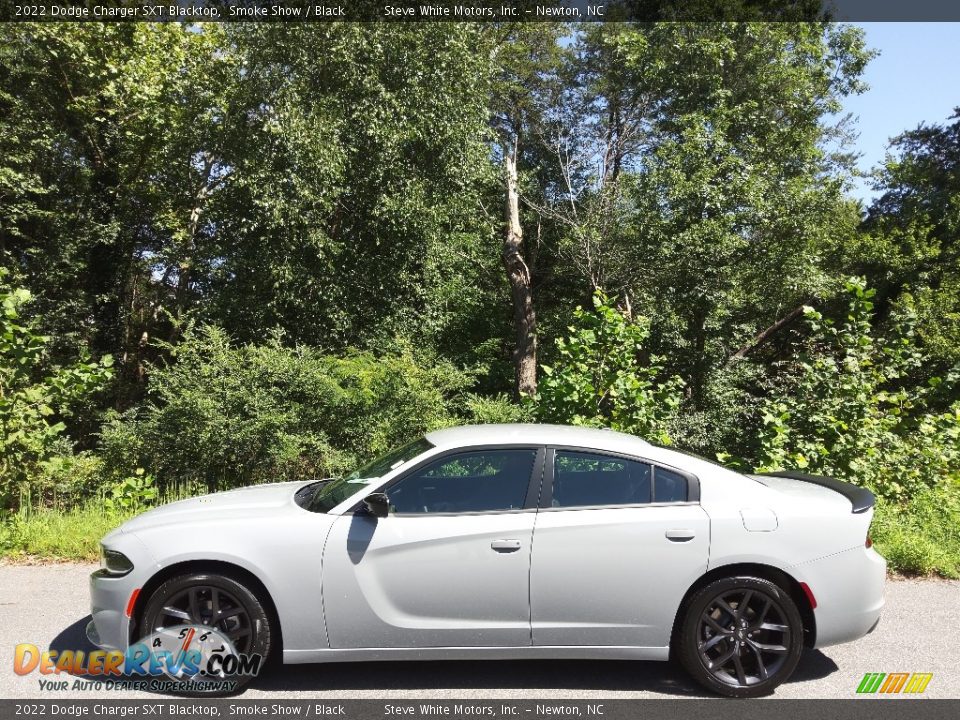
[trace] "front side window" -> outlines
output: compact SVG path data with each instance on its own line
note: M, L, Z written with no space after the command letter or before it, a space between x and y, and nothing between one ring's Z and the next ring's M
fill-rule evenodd
M398 513L452 513L518 510L523 509L537 451L536 449L495 449L466 452L441 458L415 471L386 490L392 511Z
M313 512L326 513L359 491L362 486L368 485L395 469L430 450L433 446L424 437L391 451L375 459L344 477L320 484L309 503L309 509Z
M554 460L554 476L552 502L552 507L572 507L626 505L649 503L652 497L651 466L646 463L597 454L569 451L557 451Z

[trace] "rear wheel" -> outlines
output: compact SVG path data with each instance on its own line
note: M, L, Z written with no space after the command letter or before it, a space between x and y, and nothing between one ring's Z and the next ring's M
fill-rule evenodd
M699 590L688 603L678 641L678 654L682 663L695 680L712 691L731 697L755 697L769 694L792 674L802 653L803 641L802 621L797 607L787 592L770 581L754 577L732 577L718 580Z
M239 580L227 575L204 572L193 572L173 577L159 586L150 597L143 613L142 631L146 635L170 628L187 625L213 628L229 640L238 654L260 655L265 663L271 652L273 636L269 614L257 595ZM238 683L237 689L252 679L251 675L237 675L230 678Z

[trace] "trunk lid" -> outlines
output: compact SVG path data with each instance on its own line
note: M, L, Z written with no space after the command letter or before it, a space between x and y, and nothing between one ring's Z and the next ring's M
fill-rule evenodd
M833 503L842 498L851 512L855 514L865 513L875 506L875 495L867 489L830 477L807 474L795 471L780 471L780 472L749 475L755 480L773 489L789 495L812 499L816 498Z

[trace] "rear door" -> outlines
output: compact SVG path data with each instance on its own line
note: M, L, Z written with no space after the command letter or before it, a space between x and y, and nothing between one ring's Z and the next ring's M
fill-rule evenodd
M642 459L584 449L549 448L547 454L544 489L534 531L531 565L531 612L533 645L547 646L576 646L589 645L667 647L674 617L685 591L707 568L709 545L709 518L700 506L697 479L676 469L655 465Z
M334 648L516 646L530 646L529 579L531 542L545 451L535 447L474 448L436 457L412 469L384 488L392 509L386 518L374 518L362 510L339 517L331 529L324 551L323 596L330 645Z

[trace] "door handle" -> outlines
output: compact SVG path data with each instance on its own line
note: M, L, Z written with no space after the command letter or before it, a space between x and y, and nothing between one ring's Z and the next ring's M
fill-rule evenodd
M510 540L496 540L491 543L491 548L497 552L504 553L509 553L514 552L520 549L521 545L519 540L508 539Z
M691 529L670 529L665 532L665 537L671 541L676 542L686 542L693 539L695 536L695 531Z

